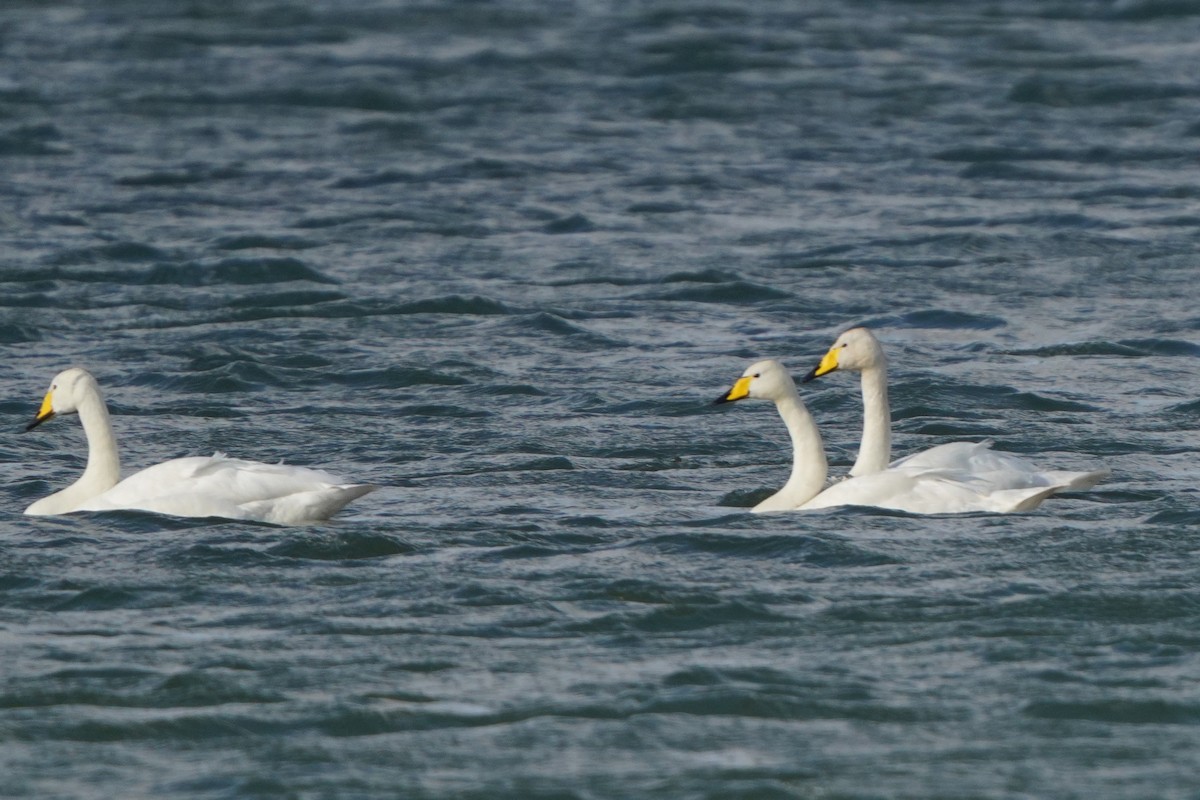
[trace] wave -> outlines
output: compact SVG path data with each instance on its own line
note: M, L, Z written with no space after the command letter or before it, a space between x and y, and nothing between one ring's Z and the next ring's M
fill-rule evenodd
M1008 355L1029 356L1045 358L1061 357L1107 356L1129 358L1140 358L1164 356L1173 357L1200 357L1200 345L1189 341L1152 338L1145 339L1099 340L1051 345L1037 348L1003 351Z
M267 548L265 553L280 558L323 561L349 561L363 559L374 559L400 555L407 555L417 552L417 548L396 536L364 532L339 532L331 534L307 534L288 538Z

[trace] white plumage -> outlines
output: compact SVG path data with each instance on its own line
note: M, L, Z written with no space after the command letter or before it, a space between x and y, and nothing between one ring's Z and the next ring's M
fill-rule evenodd
M948 464L957 460L949 457L946 463L901 462L869 474L851 477L826 488L827 462L819 432L810 414L798 395L794 381L780 362L769 360L751 365L728 393L719 398L717 402L730 402L746 398L766 399L774 402L790 434L793 446L793 466L791 475L783 488L754 507L754 512L823 508L848 505L872 506L921 514L1025 511L1037 507L1046 497L1072 485L1068 482L1022 487L1001 486L988 482L984 476ZM975 445L986 451L987 445Z
M838 338L820 362L803 380L807 382L836 370L860 371L864 412L863 433L857 459L849 474L853 476L865 476L892 467L951 470L998 489L1011 489L1052 486L1075 489L1091 488L1110 474L1106 469L1082 472L1043 470L1026 460L1016 456L992 451L990 442L958 442L943 444L889 463L891 456L891 420L887 384L887 361L880 343L869 329L858 327L847 331Z
M269 464L230 458L219 452L210 457L184 457L154 465L121 480L116 441L104 398L94 377L82 368L70 368L56 376L29 430L56 415L78 413L88 441L88 463L82 476L69 487L32 503L24 513L32 515L54 515L78 511L141 510L183 517L218 517L288 525L325 520L351 501L379 487L368 484L350 484L325 471L281 464Z

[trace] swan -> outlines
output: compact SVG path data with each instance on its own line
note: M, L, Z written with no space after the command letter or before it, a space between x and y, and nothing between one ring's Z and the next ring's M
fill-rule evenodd
M793 379L778 361L764 360L750 366L728 391L713 403L722 404L749 398L773 401L790 434L793 448L793 466L789 479L781 489L754 507L754 512L825 508L848 505L872 506L920 514L1023 511L1036 508L1047 496L1065 487L1060 485L1008 489L991 486L958 469L895 466L867 475L852 477L825 488L828 466L819 431L798 393Z
M1110 475L1107 469L1080 472L1040 469L1024 459L991 450L991 442L954 442L936 446L890 463L891 453L891 418L887 384L887 361L880 343L871 331L864 327L855 327L841 334L815 368L801 379L806 383L835 370L860 371L864 412L862 440L855 463L849 473L852 477L870 475L891 467L903 467L959 470L1000 489L1058 485L1063 489L1088 489Z
M218 517L288 525L325 520L349 502L379 487L368 484L346 484L339 478L321 470L229 458L220 452L210 457L187 457L170 460L147 468L121 480L116 442L108 411L97 380L87 370L73 366L55 376L37 414L24 430L31 430L57 415L77 413L87 438L88 458L84 472L75 483L28 506L27 515L57 515L78 511L141 510L183 517Z

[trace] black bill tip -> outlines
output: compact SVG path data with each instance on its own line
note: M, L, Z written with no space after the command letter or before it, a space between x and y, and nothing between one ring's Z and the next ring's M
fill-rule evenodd
M29 423L25 426L22 432L29 432L54 416L54 414L48 414L36 417Z

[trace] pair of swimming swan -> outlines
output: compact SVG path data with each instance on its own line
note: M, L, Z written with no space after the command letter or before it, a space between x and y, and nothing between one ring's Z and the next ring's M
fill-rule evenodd
M870 331L860 327L844 332L805 379L804 383L836 370L860 371L865 418L862 443L849 478L826 488L827 462L821 437L787 370L778 361L768 360L751 365L729 391L715 402L724 403L750 398L773 400L792 438L793 466L790 478L780 490L751 509L756 512L823 508L846 505L872 506L922 514L1025 511L1036 507L1047 497L1062 490L1090 488L1108 475L1107 469L1086 472L1042 471L1023 459L990 450L990 443L955 442L934 447L890 463L891 424L887 390L886 361L881 345Z
M184 457L154 465L121 480L116 441L105 402L96 378L82 368L70 368L55 377L34 420L25 428L30 430L57 415L78 413L88 442L88 459L83 475L69 487L34 502L24 513L31 515L54 515L80 511L141 510L183 517L215 517L289 525L324 520L355 499L379 487L368 484L349 484L328 472L307 468L234 459L218 453L210 457Z

